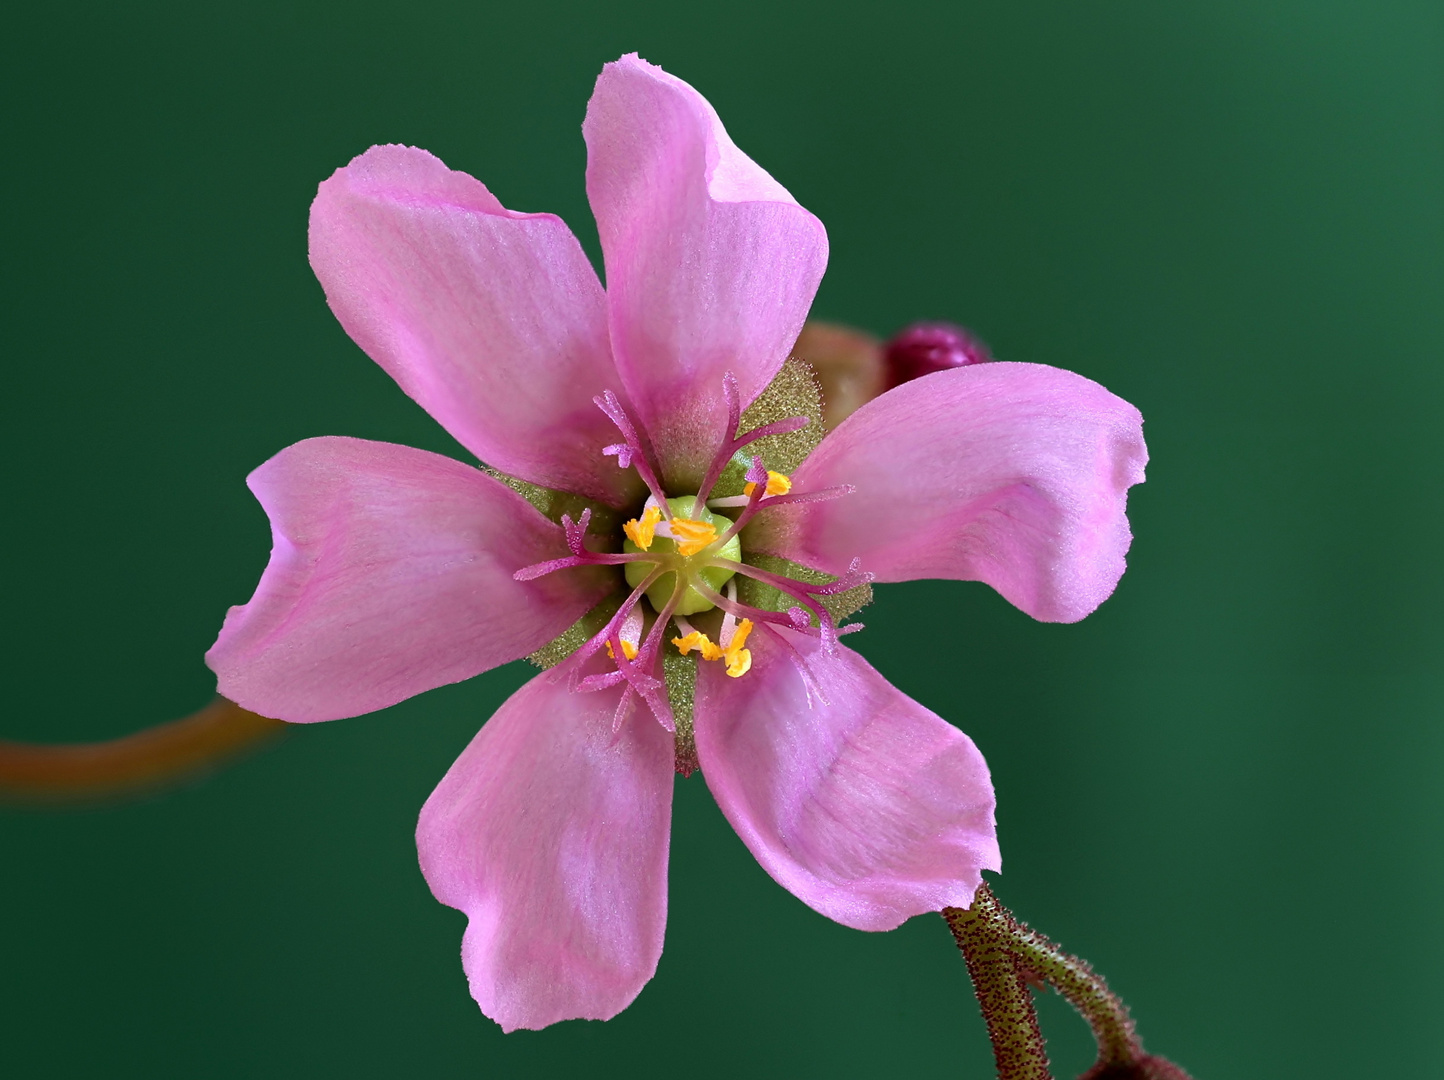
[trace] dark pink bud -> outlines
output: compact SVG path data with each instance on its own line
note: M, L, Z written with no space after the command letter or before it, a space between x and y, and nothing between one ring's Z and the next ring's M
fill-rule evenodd
M888 389L934 372L986 362L992 359L986 345L961 326L942 322L920 322L908 326L892 338L885 347L885 361Z
M1130 1064L1099 1064L1081 1076L1078 1080L1190 1080L1189 1075L1183 1070L1165 1059L1151 1055L1142 1055Z

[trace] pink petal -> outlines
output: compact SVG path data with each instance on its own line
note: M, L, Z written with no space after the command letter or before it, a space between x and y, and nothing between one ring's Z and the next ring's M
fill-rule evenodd
M839 575L855 557L881 581L939 578L984 581L1028 614L1043 621L1074 622L1090 613L1111 594L1123 572L1131 536L1125 512L1127 488L1142 481L1147 457L1138 410L1087 378L1041 364L987 363L933 374L895 388L858 410L825 439L793 476L794 492L850 483L857 491L833 501L777 510L774 521L760 524L754 544Z
M462 444L493 467L540 484L621 504L634 480L601 454L602 447L616 441L616 431L591 401L594 395L619 386L607 338L605 295L592 267L569 228L555 215L508 212L481 183L419 149L381 145L366 152L321 184L310 215L310 260L334 312L351 337Z
M753 635L751 672L733 680L719 664L701 664L697 683L695 738L704 777L721 809L763 868L798 898L839 923L862 930L889 930L915 914L970 904L982 870L1001 867L994 825L994 796L985 760L967 736L893 687L858 654L840 645L834 658L824 657L815 639L780 630L807 661L817 681L812 701L790 653L774 637Z
M621 690L571 694L564 681L545 674L534 678L503 705L455 762L422 809L417 832L421 868L436 898L469 916L461 953L472 993L484 1013L507 1029L538 1029L571 1018L608 1019L630 1004L654 973L663 947L673 762L672 740L644 707L636 708L614 736L611 723Z
M699 480L724 428L723 375L730 370L737 375L744 405L756 397L778 370L800 330L827 262L827 241L824 226L733 144L709 103L695 89L632 54L606 66L598 80L583 127L588 146L587 190L598 224L605 261L612 341L623 382L661 454L670 481Z
M366 713L529 654L576 622L606 591L607 580L589 569L564 571L525 584L511 577L523 565L566 554L562 531L511 490L477 469L425 451L378 442L337 437L306 440L284 450L250 474L247 482L272 520L272 557L249 604L231 608L218 639L206 656L222 695L258 713L295 722L321 721Z

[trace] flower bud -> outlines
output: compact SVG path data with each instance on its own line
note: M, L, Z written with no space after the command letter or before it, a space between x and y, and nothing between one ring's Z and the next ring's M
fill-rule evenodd
M985 362L992 359L986 345L961 326L943 322L920 322L907 327L892 338L885 347L887 389L935 372Z
M1100 1063L1081 1076L1078 1080L1191 1080L1185 1071L1165 1059L1152 1055L1142 1055L1129 1064L1110 1063Z
M804 360L813 368L820 384L824 405L824 421L829 431L858 408L882 393L885 388L882 343L871 334L842 325L810 320L805 324L791 354Z

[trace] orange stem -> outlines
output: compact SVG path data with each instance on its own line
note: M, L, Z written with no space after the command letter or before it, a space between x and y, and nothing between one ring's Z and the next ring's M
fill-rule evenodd
M160 724L123 737L100 742L57 745L0 741L0 801L49 804L91 801L161 788L196 776L249 749L280 734L288 725L246 710L221 697L188 717Z

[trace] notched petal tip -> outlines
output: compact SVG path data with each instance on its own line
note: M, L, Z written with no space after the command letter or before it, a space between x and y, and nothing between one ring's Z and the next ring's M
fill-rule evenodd
M428 152L405 146L372 147L321 184L310 211L309 258L335 315L355 342L471 453L506 473L546 487L580 493L616 506L630 498L629 483L599 457L610 428L588 404L592 395L618 381L607 336L605 295L593 267L565 223L553 215L510 212L475 178L450 168Z
M1139 410L1089 379L1045 365L991 362L933 373L895 388L858 410L833 432L792 476L799 489L846 482L856 489L847 499L790 510L784 507L765 542L786 557L838 574L856 556L883 582L935 578L985 581L1025 612L1042 621L1073 622L1089 614L1112 593L1122 574L1131 537L1126 514L1127 488L1142 481L1147 458Z
M484 1013L507 1030L542 1028L565 1019L609 1019L631 1003L655 971L663 943L673 758L672 739L641 710L633 710L615 734L611 729L621 690L580 695L541 674L514 693L461 754L423 807L416 832L422 872L437 899L469 916L461 955L472 993Z
M726 427L727 409L715 390L732 371L743 407L752 401L775 375L800 329L827 261L826 229L774 179L736 147L709 103L692 86L631 54L603 68L582 125L588 146L587 191L596 217L605 260L611 336L624 386L672 479L686 475L695 483Z
M272 521L273 554L250 602L231 609L206 661L217 674L220 693L250 710L295 722L315 722L367 713L525 655L566 629L609 587L585 570L527 584L515 578L517 568L565 551L560 530L511 490L477 469L422 450L358 439L320 437L290 446L254 471L247 481Z
M847 926L867 930L889 930L911 916L970 903L983 871L999 867L992 785L982 755L965 735L890 685L857 654L839 645L831 657L815 639L777 628L754 651L753 667L745 678L731 679L711 664L698 671L696 739L703 774L724 814L764 868L781 884L818 911ZM786 637L808 669L813 685L775 643Z

